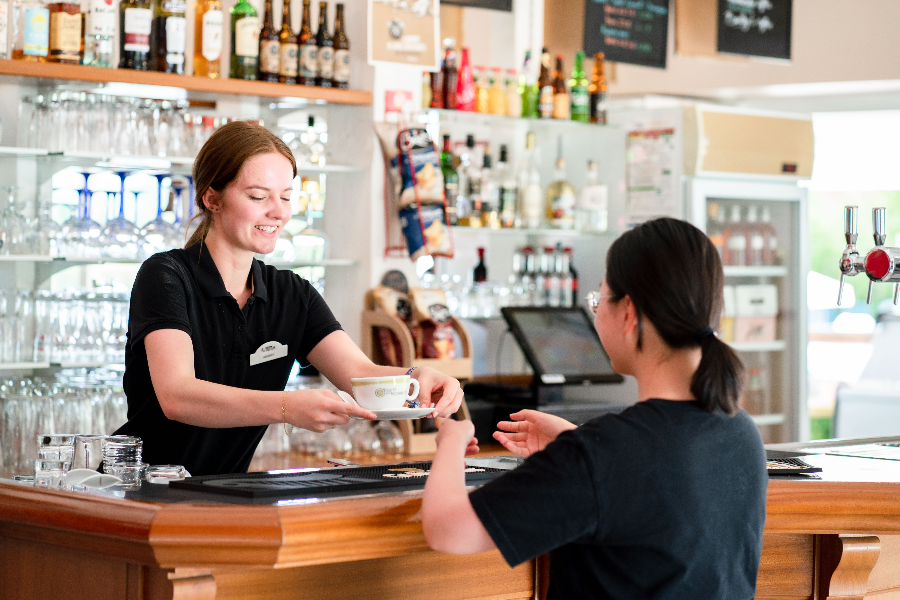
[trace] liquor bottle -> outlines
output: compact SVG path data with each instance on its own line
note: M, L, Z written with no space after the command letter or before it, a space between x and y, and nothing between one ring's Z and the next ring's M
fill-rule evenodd
M423 90L423 106L438 109L444 108L443 97L443 69L444 59L441 60L441 67L437 71L431 72L425 72L424 76L427 83L422 85L429 85L429 90L427 94L430 100L428 105L424 105L424 87Z
M114 0L90 0L85 4L84 21L84 51L82 59L82 65L113 68L113 43L116 27L116 9Z
M545 278L545 294L547 306L558 307L562 305L562 297L561 280L562 276L561 269L561 255L555 251L553 247L545 247L544 253L547 257L547 272Z
M451 45L446 47L444 60L442 64L441 93L443 108L448 109L457 109L457 100L458 72L455 55Z
M718 202L710 202L707 206L707 215L706 232L708 237L719 253L720 259L724 259L724 240L723 213Z
M571 120L582 122L589 122L590 115L588 81L584 72L584 53L580 51L576 53L575 62L572 73L572 77L569 81L571 100L570 108Z
M535 147L535 136L533 132L528 132L526 139L526 150L518 172L518 202L520 213L520 227L535 229L541 226L542 191Z
M511 166L508 160L508 150L506 145L501 145L498 165L496 170L497 174L496 179L499 189L499 203L498 212L501 227L510 228L516 226L517 217L518 213L517 208L517 192L515 175Z
M317 48L311 27L310 0L303 0L303 5L301 27L297 37L298 53L298 84L303 85L311 86L315 85Z
M37 62L45 62L49 54L49 10L43 0L14 0L13 7L12 58L22 60Z
M421 106L423 110L434 107L432 102L433 98L431 83L434 73L426 71L423 72L422 89L422 97Z
M757 206L749 206L747 212L747 219L744 227L746 242L746 262L747 266L763 266L763 254L765 243L765 239L761 230L759 222L759 210Z
M57 1L46 4L49 11L49 45L48 61L66 64L80 64L82 57L82 39L81 32L82 18L80 4L76 2L62 1Z
M746 238L743 226L741 222L741 216L740 207L736 205L732 207L731 216L728 224L724 230L723 239L724 243L723 248L723 264L729 266L746 266Z
M186 5L185 0L154 0L154 17L151 30L151 50L153 66L156 71L178 74L184 74L184 69L186 42L186 22L185 15Z
M552 116L554 119L569 120L570 102L565 80L563 62L564 57L561 55L556 56L556 62L553 85L553 112Z
M451 225L458 225L457 206L457 200L459 189L459 175L453 165L453 158L449 135L444 135L441 157L441 167L444 184L445 197L447 206L447 211Z
M0 59L4 59L8 58L7 51L9 44L9 18L10 14L9 7L9 0L0 0Z
M274 20L272 0L264 0L264 20L262 29L259 33L258 80L270 82L278 82L280 69L280 44L279 35L274 26Z
M281 28L278 34L280 55L279 56L279 74L278 81L282 83L292 84L296 84L298 72L298 47L295 34L292 29L291 24L290 0L284 0L282 10L282 19Z
M468 177L471 166L476 159L475 154L475 144L474 135L468 134L466 140L466 145L465 150L460 153L460 163L457 171L459 180L459 184L457 196L456 207L457 219L460 226L470 226L471 214L472 200L469 196L468 189Z
M475 112L482 113L489 113L489 83L487 73L485 67L479 66L475 66L473 70L473 76L475 88Z
M341 89L349 89L349 83L351 64L349 39L347 37L345 32L344 15L344 4L338 3L336 7L335 29L333 37L334 41L333 75L332 82L333 87Z
M473 279L475 283L481 283L487 281L487 269L485 263L485 247L477 247L478 257L478 262L473 271Z
M556 248L556 252L559 262L560 294L560 306L567 307L573 307L575 300L573 286L573 279L570 267L570 255L568 251L562 247L561 243L557 243Z
M567 258L569 276L568 278L569 282L568 285L571 290L571 302L568 306L576 306L578 301L579 281L578 274L574 266L573 247L565 247L564 252Z
M534 289L533 293L532 304L536 306L546 306L548 298L547 295L548 288L547 281L549 274L550 266L549 257L545 248L536 255L534 279Z
M469 156L464 172L465 190L469 205L469 213L468 226L473 228L481 227L482 203L483 199L482 194L482 174L483 158L479 157L474 144L474 136L467 136L467 147Z
M554 107L554 87L550 72L551 57L547 48L543 48L541 57L540 76L538 81L539 97L539 117L548 119L553 117Z
M606 95L608 90L608 86L604 74L604 55L601 51L595 54L594 59L591 82L589 86L590 122L602 124L606 124L607 120L606 103Z
M491 114L507 116L507 100L502 68L494 66L491 70L490 86L488 90L488 97L489 111Z
M119 15L120 57L119 68L124 68L136 70L150 70L151 57L150 48L150 36L152 27L153 15L151 0L121 0Z
M506 115L513 117L520 117L522 112L522 100L518 88L518 77L515 69L508 69L505 71L504 86L504 92L506 99Z
M481 174L481 223L483 227L497 229L501 227L499 215L500 195L500 189L495 171L492 164L492 156L489 154L484 154L483 163Z
M469 52L468 48L462 48L458 76L456 86L456 110L472 112L476 110L476 92L475 83L469 57ZM449 85L448 81L445 85Z
M524 248L518 248L514 250L512 258L512 266L508 280L509 284L512 286L521 286L524 272Z
M762 221L760 229L764 239L763 256L763 264L767 266L777 265L779 261L777 255L778 251L777 233L772 225L771 211L768 206L762 208Z
M536 273L536 258L532 246L526 246L522 249L524 265L521 280L523 290L525 295L524 301L525 305L533 305L535 292L534 281L534 277Z
M579 193L575 213L575 228L584 231L606 231L608 226L608 189L606 185L599 182L599 173L597 163L589 159L587 166L587 180L585 185Z
M220 62L223 46L223 34L224 16L221 0L195 0L195 24L193 70L193 75L211 78L218 78L220 74Z
M316 38L317 53L316 56L316 85L320 87L331 87L333 74L334 42L328 30L327 21L327 2L319 2L318 28Z
M560 157L556 161L556 168L554 180L547 188L545 196L545 216L547 224L552 228L563 229L572 229L574 225L574 215L576 199L574 187L566 180L566 166L564 158Z
M538 97L537 82L534 76L534 71L532 62L531 51L526 51L522 70L519 76L519 81L518 92L520 97L521 111L520 115L510 115L530 118L538 116Z
M231 51L230 62L230 79L255 80L257 75L257 67L259 55L259 45L260 25L257 10L246 0L238 0L237 4L230 9Z

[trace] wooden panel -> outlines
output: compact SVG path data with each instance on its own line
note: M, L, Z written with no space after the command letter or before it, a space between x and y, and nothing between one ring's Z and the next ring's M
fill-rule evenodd
M441 43L449 37L455 40L457 49L466 45L464 36L463 19L463 14L464 8L460 6L447 5L442 3L440 6L440 31ZM443 61L443 50L440 57Z
M895 534L900 534L900 483L874 483L783 481L769 481L767 496L767 515L765 527L767 533L774 533Z
M900 594L900 536L879 536L880 544L880 554L869 578L867 598L874 593L883 593Z
M0 74L26 77L82 81L102 83L115 82L172 87L201 92L269 97L282 97L303 98L341 104L371 105L372 101L371 93L363 90L345 90L330 88L309 87L257 81L222 79L176 75L150 71L138 71L127 69L111 69L83 66L0 59Z
M766 598L811 598L813 591L814 561L814 535L764 534L762 555L757 583L757 599Z
M0 537L0 599L35 598L77 600L121 600L129 597L126 562L114 562L90 553L81 552L74 548L65 548L51 545Z
M717 0L675 0L675 49L677 54L685 56L715 56L717 44Z
M530 598L533 593L533 563L529 562L512 569L507 566L498 552L494 551L470 556L457 556L430 552L420 555L278 570L265 572L253 571L239 573L214 572L218 600L313 600L374 600L383 598L409 600L438 598L445 600L503 599Z

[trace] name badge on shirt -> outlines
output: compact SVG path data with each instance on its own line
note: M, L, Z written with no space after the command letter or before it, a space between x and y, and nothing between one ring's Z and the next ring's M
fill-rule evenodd
M256 352L250 355L250 366L252 366L275 359L287 356L288 346L275 341L270 341L261 345Z

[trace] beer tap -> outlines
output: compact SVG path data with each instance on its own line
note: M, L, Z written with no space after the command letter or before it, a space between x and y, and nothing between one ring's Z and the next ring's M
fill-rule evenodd
M837 305L841 305L843 286L846 277L854 276L865 270L864 264L857 250L856 244L858 237L857 227L858 219L858 206L845 206L844 212L845 238L847 245L839 262L839 267L841 272L839 290Z
M873 209L872 217L873 221L873 235L875 246L866 255L863 261L863 267L870 281L867 296L867 303L871 303L872 287L875 282L887 282L895 284L893 299L895 305L900 299L900 292L897 285L900 281L900 248L883 246L886 240L886 210L883 206Z

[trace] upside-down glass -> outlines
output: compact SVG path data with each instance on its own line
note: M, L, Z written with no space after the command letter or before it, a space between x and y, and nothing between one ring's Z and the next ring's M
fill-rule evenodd
M143 251L144 241L139 228L125 217L125 181L129 173L125 171L118 171L117 174L121 180L120 192L118 196L118 217L107 222L101 235L101 242L106 256L113 258L131 259L143 258Z
M157 193L157 217L143 226L141 233L145 241L147 255L167 250L173 247L168 245L167 238L171 226L163 217L165 207L163 203L163 183L165 179L170 177L170 174L165 172L159 172L154 174L158 182Z
M0 254L28 254L32 249L28 247L27 240L28 222L18 209L17 204L17 186L5 186L0 188L6 192L6 205L0 216Z

